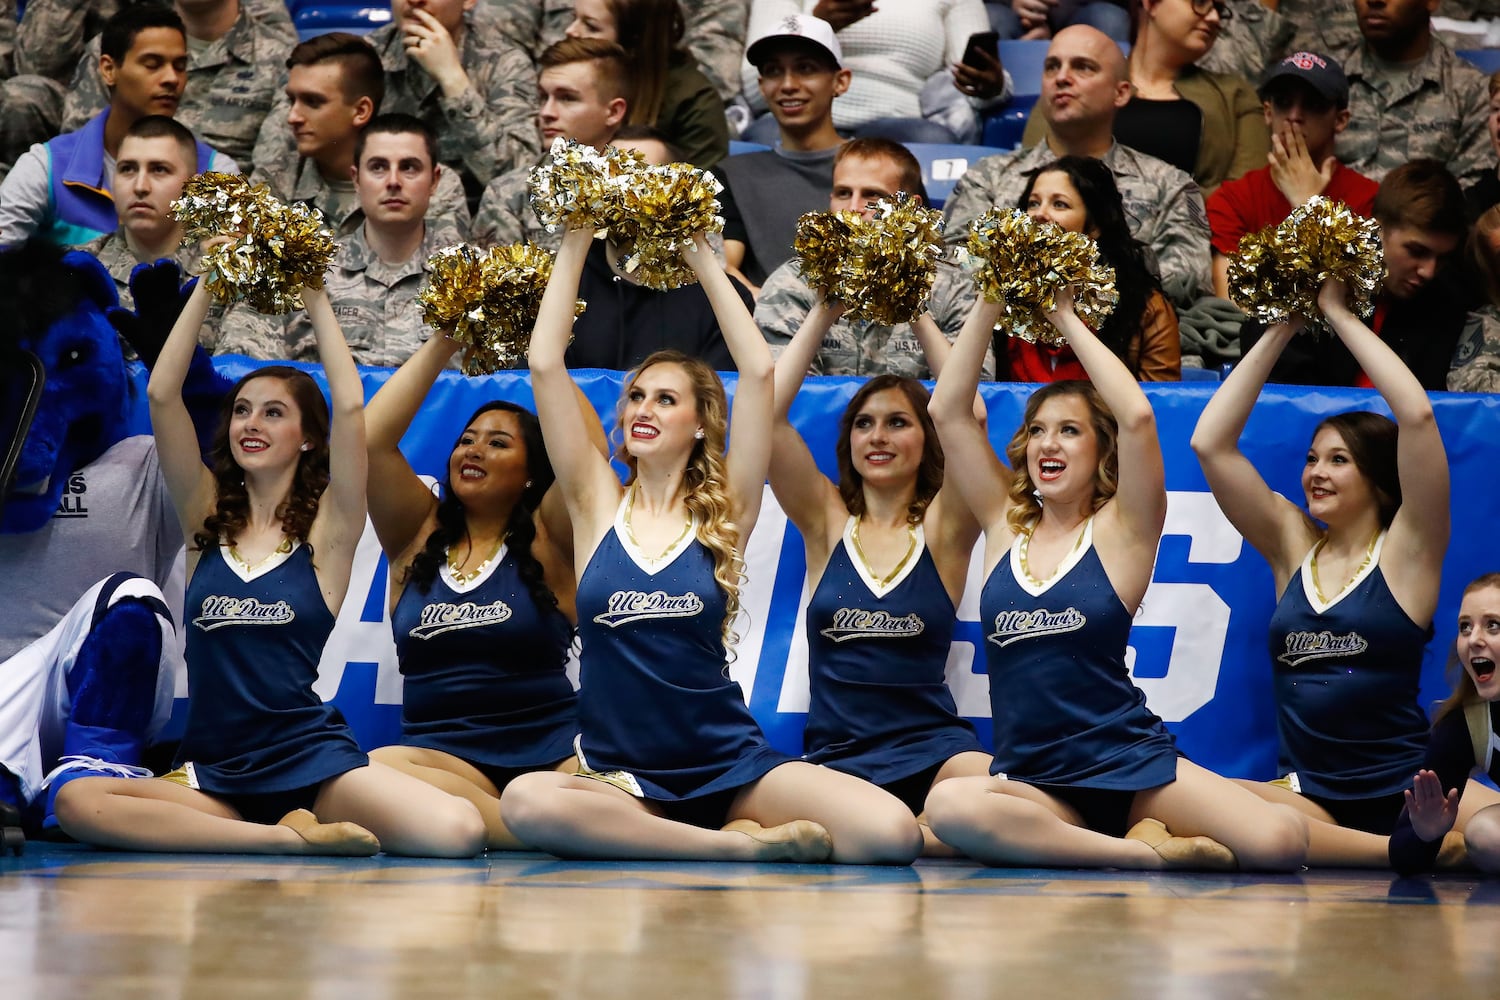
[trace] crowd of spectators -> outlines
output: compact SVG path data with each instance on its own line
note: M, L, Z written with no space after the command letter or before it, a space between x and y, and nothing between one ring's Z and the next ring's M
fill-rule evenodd
M209 169L244 172L283 199L317 207L340 242L329 294L360 363L397 366L427 337L414 303L431 251L456 242L557 244L527 203L527 175L558 136L596 147L633 143L654 159L710 167L721 182L725 231L712 242L773 346L787 341L818 297L798 275L791 242L800 215L903 193L927 201L918 157L925 143L977 142L989 117L1016 107L1014 93L1039 92L1019 149L974 156L941 208L954 246L982 212L1016 207L1091 234L1139 285L1119 348L1143 380L1232 363L1260 332L1232 302L1227 266L1240 240L1322 194L1379 223L1388 270L1372 323L1430 389L1500 392L1500 74L1488 78L1454 50L1433 21L1433 0L996 0L392 0L390 22L364 35L337 32L300 39L280 0L29 0L18 22L15 0L0 0L0 246L38 236L98 254L127 296L130 268L163 257L195 263L168 206L191 175ZM599 242L584 276L588 304L569 363L622 369L662 345L723 363L724 345L700 291L652 292L618 267L618 249ZM818 372L926 374L914 330L840 320L817 358ZM305 357L310 331L238 306L209 316L205 346L267 359ZM1272 378L1326 384L1362 384L1363 374L1327 340L1285 353ZM942 266L926 316L951 340L974 293L958 264ZM1040 80L1019 89L993 44L994 33L1047 46ZM997 330L994 375L1028 380L1070 370L1065 358L1042 365ZM1449 3L1442 12L1461 26L1481 8Z

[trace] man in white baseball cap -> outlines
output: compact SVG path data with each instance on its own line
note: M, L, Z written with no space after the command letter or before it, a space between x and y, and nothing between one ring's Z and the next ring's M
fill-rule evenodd
M725 257L730 269L755 291L771 271L791 257L796 222L804 212L825 210L832 182L834 153L845 140L833 127L832 102L848 90L851 72L841 66L841 49L830 23L810 15L793 14L775 21L748 45L746 55L758 74L758 86L779 130L771 150L727 157L713 169L725 186L720 198L725 220Z

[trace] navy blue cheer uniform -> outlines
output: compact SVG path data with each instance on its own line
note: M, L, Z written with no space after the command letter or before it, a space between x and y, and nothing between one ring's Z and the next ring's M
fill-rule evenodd
M1465 703L1462 709L1449 712L1435 724L1420 767L1435 772L1445 794L1452 789L1458 789L1461 799L1472 771L1477 767L1492 781L1500 781L1500 710L1495 703L1475 700ZM1427 841L1419 839L1403 807L1391 835L1388 850L1392 867L1402 876L1430 870L1436 864L1443 838Z
M605 534L578 582L577 599L581 653L578 748L581 773L608 781L642 798L664 805L667 816L705 826L722 825L722 814L737 791L791 758L771 748L745 703L740 686L729 678L722 633L727 600L715 579L713 555L696 537L696 524L660 558L651 561L627 542L623 502L612 529ZM702 814L693 806L673 808L685 800L709 800L715 805Z
M289 554L273 556L267 565L243 576L227 562L222 547L205 548L187 588L185 617L188 627L186 658L190 689L189 709L176 765L186 771L185 783L239 805L238 798L307 790L302 805L310 805L320 783L368 763L346 724L313 690L321 654L336 620L324 599L313 568L311 546L299 543ZM282 808L274 815L256 817L242 807L245 818L274 822Z
M989 575L980 597L996 749L992 773L1031 784L1075 805L1091 828L1118 836L1133 793L1175 781L1178 756L1174 741L1130 678L1124 657L1133 616L1112 587L1093 545L1091 517L1077 545L1045 585L1029 579L1024 562L1027 535L1018 535L1007 558L1002 558ZM1074 798L1076 788L1112 792L1108 823L1090 820L1091 810Z
M558 608L539 609L520 574L516 560L506 545L475 580L458 581L444 562L428 589L408 583L393 610L392 623L403 681L402 744L441 751L471 763L496 780L497 789L518 772L552 766L570 755L577 730L576 695L564 669L572 629Z
M984 751L972 727L958 716L944 673L955 624L955 610L918 525L913 554L896 578L882 585L857 556L852 534L856 521L850 517L841 544L835 547L808 605L805 618L809 660L810 705L804 736L805 759L842 770L886 788L914 775L934 772L913 797L918 812L937 768L958 753Z
M1393 597L1378 563L1385 534L1380 534L1368 562L1344 590L1326 605L1317 599L1312 566L1316 549L1310 552L1287 587L1270 620L1269 647L1275 682L1281 772L1287 785L1324 805L1340 823L1388 836L1402 805L1402 792L1421 763L1429 726L1418 700L1423 651L1433 632L1414 624Z

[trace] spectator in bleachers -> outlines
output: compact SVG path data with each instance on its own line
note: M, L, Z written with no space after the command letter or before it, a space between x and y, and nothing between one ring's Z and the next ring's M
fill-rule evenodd
M1267 67L1275 63L1288 51L1287 47L1297 27L1277 10L1264 5L1258 0L1224 0L1232 16L1222 25L1220 34L1214 45L1197 63L1201 69L1251 80L1259 79Z
M111 189L114 160L127 129L146 115L175 115L186 83L188 58L182 22L170 8L154 5L126 6L106 24L101 40L98 73L110 90L109 105L78 129L32 147L19 160L0 186L0 246L19 243L34 235L68 246L78 246L116 229L117 221ZM235 162L199 141L197 169L238 172Z
M17 73L41 75L65 83L73 77L80 59L92 52L88 44L99 35L108 19L135 0L27 0L17 36ZM286 0L244 0L244 5L252 17L274 28L290 41L295 38ZM16 4L11 0L9 10L14 11Z
M570 37L595 38L617 43L632 58L628 124L654 126L681 152L684 161L703 167L710 167L727 155L730 135L723 100L683 46L685 22L678 0L574 0L574 16L565 33Z
M1379 184L1340 163L1334 154L1335 138L1348 124L1348 82L1340 66L1331 56L1298 51L1275 65L1265 76L1260 88L1265 119L1274 134L1270 164L1225 184L1208 197L1206 205L1212 236L1214 289L1217 296L1228 299L1228 255L1235 254L1242 236L1282 222L1296 207L1319 194L1345 204L1360 215L1370 217Z
M1132 95L1116 114L1113 129L1117 142L1168 163L1192 175L1206 197L1223 182L1264 165L1270 147L1269 134L1255 90L1243 78L1204 71L1195 62L1211 49L1225 20L1232 16L1222 0L1132 0L1135 36L1128 61ZM1028 122L1023 144L1032 145L1046 132L1045 119L1034 115Z
M750 0L679 0L685 21L683 44L724 101L734 101L741 92L741 63L745 49L746 29ZM563 38L573 19L573 0L481 0L482 9L499 22L504 30L529 50L537 62L548 47Z
M748 37L762 38L793 14L817 16L828 10L841 50L841 62L853 73L849 92L835 109L834 124L841 132L885 137L910 142L973 142L979 137L980 113L1008 98L1013 86L998 60L986 54L980 67L961 65L970 37L991 27L982 0L825 0L753 0ZM744 89L753 111L767 110L755 76L745 72ZM766 142L770 123L752 124L743 137Z
M1066 231L1084 233L1097 241L1100 255L1114 270L1119 299L1114 308L1094 332L1138 381L1178 381L1181 376L1181 343L1176 312L1161 291L1159 282L1148 266L1144 247L1132 236L1112 173L1104 163L1092 157L1068 156L1044 166L1032 176L1016 205L1034 219L1054 223ZM1090 378L1070 345L1034 343L1010 335L1005 328L997 326L994 349L998 379L1040 383Z
M1485 76L1457 55L1431 31L1430 15L1436 0L1356 0L1362 42L1342 61L1350 83L1350 124L1335 144L1341 161L1379 182L1393 168L1416 158L1432 158L1443 162L1462 183L1473 183L1494 166L1487 136L1488 86Z
M399 367L430 334L415 299L427 281L427 260L436 250L459 241L452 228L426 223L425 216L443 168L436 161L437 141L428 125L411 115L386 113L377 116L361 131L355 150L355 182L365 222L343 238L334 264L325 281L326 293L357 364ZM267 316L239 303L226 314L215 348L217 353L238 353L261 359L318 360L314 332L304 310L285 316Z
M16 28L16 0L0 0L0 80L8 79L15 74L14 60Z
M1473 297L1450 260L1467 233L1463 195L1456 178L1437 160L1419 159L1395 168L1382 180L1372 211L1380 227L1386 272L1369 327L1398 355L1428 390L1445 390L1450 366ZM1336 337L1298 336L1288 345L1272 370L1269 381L1309 385L1371 386L1349 351ZM1250 320L1242 331L1242 353L1248 351L1264 332L1262 325Z
M1090 156L1102 160L1112 171L1135 237L1150 249L1164 291L1173 302L1183 307L1211 291L1209 233L1201 192L1190 176L1167 163L1123 146L1112 138L1115 113L1130 97L1125 58L1116 44L1096 29L1077 25L1060 31L1051 42L1044 66L1040 98L1033 113L1042 115L1048 126L1047 138L1028 149L980 159L959 179L944 208L946 223L945 238L951 244L963 243L974 220L990 209L1008 210L1016 205L1032 174L1043 165L1066 155Z
M335 234L347 234L363 224L364 219L354 181L354 151L361 129L381 110L384 94L384 74L378 55L361 36L336 32L316 36L298 44L289 55L284 93L281 136L290 135L294 146L282 141L258 146L253 181L265 183L278 198L290 202L302 202L321 211ZM429 208L428 221L448 223L462 235L469 228L466 195L456 172L442 171ZM275 125L277 120L268 118L267 126Z
M538 152L534 113L536 75L529 54L491 21L471 15L476 0L392 0L393 22L366 36L385 69L385 93L380 112L409 114L424 121L437 137L439 162L459 176L472 209L489 180L519 164L533 162ZM283 95L268 118L256 142L256 160L275 155L272 150L291 145L285 126L287 103Z
M266 22L257 17L251 7L236 0L179 0L173 5L182 20L190 44L186 88L176 116L206 142L250 168L256 136L277 94L278 70L296 39L287 21ZM108 103L105 84L99 72L98 41L90 41L75 71L66 100L63 129L76 129Z
M810 374L856 376L895 374L921 379L934 378L923 343L936 336L954 340L977 294L972 279L957 266L939 265L927 310L913 322L887 326L840 317L826 331L809 370ZM854 211L870 217L876 201L893 201L900 191L925 203L926 197L919 163L907 148L891 140L872 137L852 140L837 150L832 188L827 197L827 211ZM801 276L795 258L780 265L765 282L755 306L754 319L775 353L788 344L821 297ZM993 363L985 364L984 378L994 378Z
M588 306L573 323L573 339L565 353L568 368L633 369L654 351L672 349L700 359L720 371L733 370L734 364L703 285L696 282L663 292L640 285L635 277L617 264L629 248L596 239L589 249L577 294ZM624 126L612 145L640 151L651 164L683 161L682 153L666 144L658 131L639 137L641 126ZM753 307L753 299L740 283L730 279L748 310Z
M544 154L556 138L570 139L601 150L608 146L622 125L628 109L629 57L616 43L590 38L565 38L542 52L538 79L537 122ZM529 201L529 181L532 165L519 166L493 180L484 192L472 228L472 240L483 247L529 241L556 252L562 240L562 232L548 232L539 220Z
M16 0L0 0L0 182L15 162L32 145L44 142L59 131L65 92L61 82L42 76L27 74L16 75Z
M132 308L132 295L128 283L135 266L165 258L175 261L184 275L196 268L200 255L197 245L184 243L182 225L172 216L170 204L181 195L184 183L197 173L197 146L191 132L179 122L162 115L148 115L132 124L119 144L112 187L119 228L80 247L98 258L113 277L122 307Z
M1486 128L1492 164L1479 178L1466 187L1465 196L1470 222L1475 221L1492 206L1500 203L1500 70L1488 77L1489 101L1487 107Z
M806 212L823 210L833 178L835 153L845 140L834 128L833 105L850 86L851 72L842 66L842 52L830 24L815 17L798 14L773 24L752 42L746 54L759 73L759 88L780 130L774 149L736 155L723 160L714 170L725 186L720 198L724 223L726 270L756 292L768 274L790 258L797 220Z
M1446 380L1446 388L1451 392L1500 393L1500 204L1484 210L1469 235L1465 254L1470 270L1482 289L1484 302L1469 314L1458 342Z

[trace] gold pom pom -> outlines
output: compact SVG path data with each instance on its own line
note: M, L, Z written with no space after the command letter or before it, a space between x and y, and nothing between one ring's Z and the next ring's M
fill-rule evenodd
M645 168L645 159L640 152L609 147L602 151L558 136L553 142L547 162L533 169L529 178L529 199L539 219L550 233L565 228L590 228L600 231L609 230L620 221L621 205L618 183L620 177Z
M1298 208L1279 224L1242 237L1236 254L1229 259L1228 280L1231 299L1254 318L1269 325L1287 320L1295 314L1315 321L1323 316L1316 300L1324 281L1337 278L1349 288L1351 309L1360 316L1370 316L1385 273L1378 223L1355 214L1346 205L1318 196Z
M665 291L697 281L696 275L681 256L684 251L692 252L694 234L722 231L724 223L717 197L723 186L709 171L684 163L670 163L658 166L647 166L622 175L615 180L620 200L620 219L610 229L610 239L626 250L617 265L646 287Z
M517 367L524 361L542 298L555 259L552 253L527 242L485 249L463 243L438 250L429 259L430 281L417 297L427 325L465 345L463 370L472 376ZM574 315L584 312L585 302L578 300Z
M973 276L983 298L1004 306L996 328L1028 342L1059 344L1066 340L1044 315L1056 308L1056 291L1069 286L1074 287L1075 311L1084 323L1096 331L1118 303L1114 268L1103 261L1094 240L1083 234L1067 232L1053 223L1033 220L1024 211L1013 209L1004 213L986 212L972 226L966 249L980 263Z
M802 215L797 224L793 245L799 271L808 286L821 292L826 298L847 301L844 289L845 276L849 263L854 229L865 222L859 214L851 211L811 212Z
M847 317L886 326L910 322L919 315L928 299L943 251L941 214L902 194L894 201L881 201L872 220L854 212L808 213L799 220L794 246L800 272L810 287L818 289L828 298L845 303Z
M186 182L181 197L172 203L173 216L184 224L184 239L196 241L226 234L234 239L216 247L204 258L208 272L204 278L215 300L223 304L243 299L261 313L282 314L302 307L301 288L320 288L338 248L319 211L299 203L287 205L277 201L264 184L251 184L241 176L209 171Z

